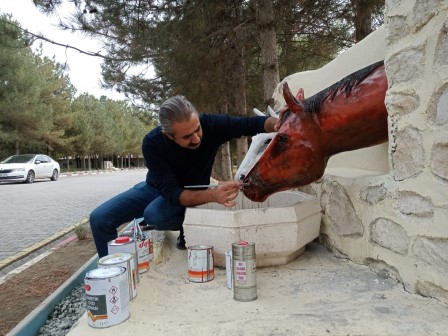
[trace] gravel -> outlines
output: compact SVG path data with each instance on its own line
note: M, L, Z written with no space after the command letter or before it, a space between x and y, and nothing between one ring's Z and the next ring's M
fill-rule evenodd
M80 284L71 291L70 295L63 299L60 303L56 305L53 311L50 315L44 326L39 329L38 336L63 336L67 335L72 327L84 313L86 309L85 291L84 284Z

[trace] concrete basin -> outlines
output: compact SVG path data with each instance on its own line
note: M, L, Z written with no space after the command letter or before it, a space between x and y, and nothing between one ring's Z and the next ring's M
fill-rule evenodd
M246 240L255 243L256 251L256 261L257 267L281 265L289 262L305 251L305 245L319 236L321 217L321 208L316 197L300 192L286 191L271 195L267 200L261 203L249 201L241 192L237 199L237 206L228 208L216 203L211 203L196 207L187 208L184 224L183 224L187 245L212 245L214 249L214 265L225 267L225 253L231 250L231 244L240 240Z

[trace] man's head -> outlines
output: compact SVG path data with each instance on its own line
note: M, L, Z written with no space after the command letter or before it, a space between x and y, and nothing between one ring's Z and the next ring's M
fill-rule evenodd
M202 131L198 114L194 106L183 96L178 95L170 98L161 105L159 112L159 120L163 133L169 138L174 141L180 146L185 148L194 149L198 148L202 139Z

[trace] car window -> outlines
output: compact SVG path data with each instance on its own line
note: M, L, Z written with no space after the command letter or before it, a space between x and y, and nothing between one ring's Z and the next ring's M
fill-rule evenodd
M33 161L34 155L15 155L8 158L8 159L3 162L4 163L32 163Z
M42 155L38 155L36 158L36 160L38 160L42 162L42 163L45 162L46 162L44 157Z

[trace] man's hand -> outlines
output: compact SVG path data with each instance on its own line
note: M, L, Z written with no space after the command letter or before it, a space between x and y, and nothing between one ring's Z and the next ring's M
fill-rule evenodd
M279 116L275 125L274 126L274 130L277 132L279 129L281 125L281 120L283 116L284 113L288 110L288 106L286 106L282 108L279 112L278 116Z
M237 198L240 187L240 183L238 182L233 181L230 181L226 182L220 183L218 187L214 190L216 199L215 201L218 203L222 204L227 207L231 207L236 205L236 203L235 199Z

